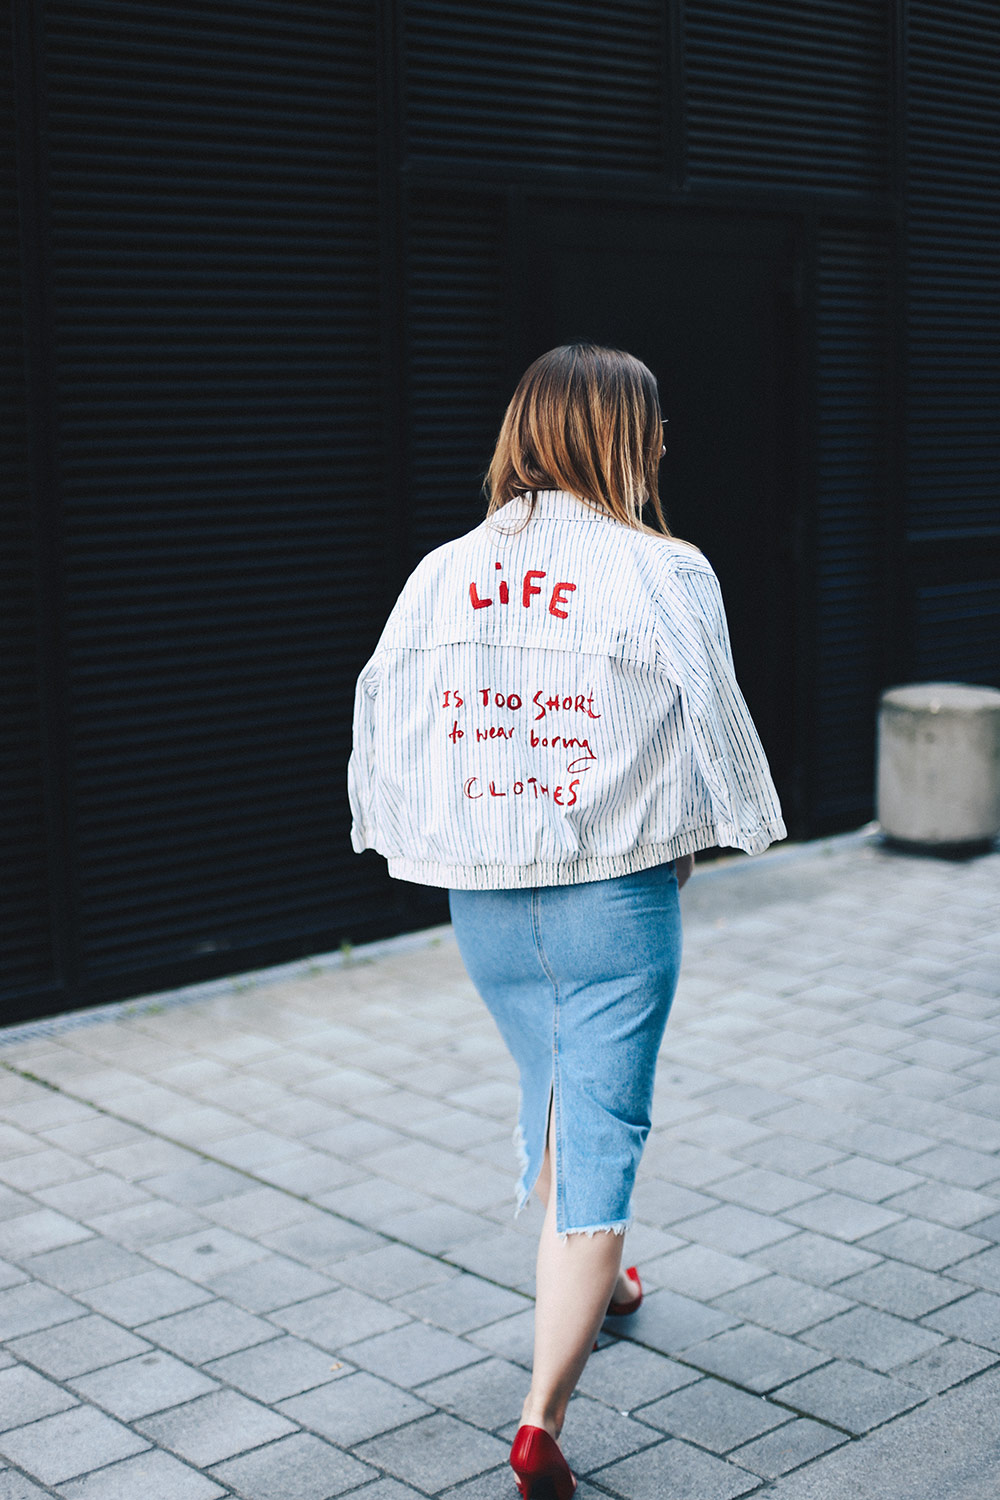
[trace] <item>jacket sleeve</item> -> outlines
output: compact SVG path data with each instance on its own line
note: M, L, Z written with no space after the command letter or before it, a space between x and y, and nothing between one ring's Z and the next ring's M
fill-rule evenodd
M667 670L680 687L696 761L711 798L720 844L758 854L787 833L766 756L736 678L727 623L719 581L706 559L695 564L677 563L658 589L661 647Z
M352 750L347 769L348 795L352 813L351 842L356 853L373 846L373 803L376 700L381 662L378 650L359 675L355 689Z

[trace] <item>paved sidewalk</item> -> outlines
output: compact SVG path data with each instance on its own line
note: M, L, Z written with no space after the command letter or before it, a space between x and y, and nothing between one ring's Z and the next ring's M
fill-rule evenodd
M444 930L349 962L293 966L282 973L0 1035L0 1500L204 1500L231 1494L254 1500L399 1500L447 1492L458 1500L517 1500L506 1458L528 1381L537 1202L514 1223L516 1073ZM603 1333L569 1409L562 1445L580 1480L577 1500L723 1500L756 1493L774 1500L987 1500L997 1489L1000 1348L1000 851L964 865L891 853L865 833L700 869L682 893L686 941L681 983L661 1054L652 1131L637 1181L625 1263L638 1262L648 1291L640 1313Z

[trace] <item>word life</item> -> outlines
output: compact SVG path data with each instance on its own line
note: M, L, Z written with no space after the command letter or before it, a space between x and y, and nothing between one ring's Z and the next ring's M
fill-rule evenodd
M560 580L552 586L547 608L549 613L558 618L565 619L568 615L567 609L563 607L569 604L568 594L576 590L577 584ZM521 604L525 608L530 608L534 597L543 595L543 590L534 580L543 580L547 575L545 570L528 569L524 574L520 589ZM480 597L476 583L469 584L469 594L472 608L478 610L494 605L494 597ZM510 590L506 580L499 579L497 590L497 598L501 607L510 604ZM495 565L496 570L502 571L502 564L498 561Z

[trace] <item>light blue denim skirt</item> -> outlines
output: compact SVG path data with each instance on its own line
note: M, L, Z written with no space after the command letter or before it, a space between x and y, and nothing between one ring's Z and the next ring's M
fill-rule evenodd
M551 1095L555 1144L556 1234L625 1231L631 1221L631 1197L638 1165L650 1127L656 1062L678 978L682 951L682 926L674 860L634 873L595 882L525 889L449 890L450 912L461 956L471 979L491 1013L520 1073L520 1102L514 1137L521 1163L515 1218L527 1203L542 1167Z

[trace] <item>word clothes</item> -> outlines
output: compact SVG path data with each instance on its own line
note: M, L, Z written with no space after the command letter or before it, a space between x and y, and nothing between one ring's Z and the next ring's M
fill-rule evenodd
M353 750L348 769L353 849L374 848L387 857L390 875L421 884L461 889L521 888L608 879L716 845L758 853L787 834L765 756L735 676L720 586L708 559L687 543L634 530L564 491L540 491L532 512L527 498L516 498L472 531L428 553L410 576L356 685Z

